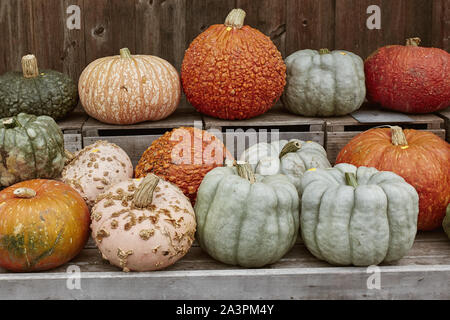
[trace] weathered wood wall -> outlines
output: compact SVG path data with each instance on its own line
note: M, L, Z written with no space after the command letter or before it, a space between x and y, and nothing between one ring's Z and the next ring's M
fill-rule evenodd
M33 52L38 58L40 68L50 68L66 72L76 79L87 64L101 56L118 54L120 48L127 47L134 53L153 54L165 58L179 69L186 49L191 41L211 24L222 23L230 9L241 6L247 13L246 23L260 30L271 37L284 56L302 48L315 48L346 49L366 57L377 47L388 44L403 44L407 37L418 36L422 38L424 46L435 46L450 51L450 0L167 0L0 0L0 74L8 70L20 70L20 57ZM67 15L66 8L73 4L81 7L81 30L69 30L66 26ZM366 12L368 5L380 5L382 22L380 30L369 30L366 26L366 21L369 16Z

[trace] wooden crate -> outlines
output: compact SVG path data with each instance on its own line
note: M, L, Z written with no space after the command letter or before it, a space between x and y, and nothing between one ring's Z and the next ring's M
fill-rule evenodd
M223 120L210 117L204 116L205 129L213 133L222 140L234 157L238 158L246 148L258 142L268 142L280 139L298 139L306 141L314 141L324 146L324 120L319 118L303 117L289 113L279 104L264 114L254 118L246 120Z
M112 125L102 123L90 117L83 126L83 145L87 146L99 140L105 140L114 143L123 148L130 158L134 166L137 164L144 151L150 146L152 142L161 136L166 132L181 126L196 126L202 129L203 125L201 115L195 111L192 107L184 105L173 114L167 118L163 120L153 122L149 121L132 125Z
M446 136L446 141L449 142L450 142L450 107L446 109L437 113L437 115L444 119L445 124Z
M410 114L406 115L411 118L413 121L405 122L399 122L393 117L394 121L389 121L389 114L395 115L391 112L387 112L367 105L362 108L362 110L369 110L373 113L374 119L372 123L363 123L359 122L350 115L340 117L326 118L325 122L326 128L325 127L326 134L325 143L329 161L334 164L339 151L354 137L360 133L375 127L386 125L398 125L405 129L407 128L428 131L433 133L444 139L445 139L445 128L443 130L444 120L437 116L432 114L414 115Z
M88 116L85 112L76 110L75 112L69 114L66 118L61 120L57 122L63 132L64 138L65 149L71 152L75 152L81 150L83 146L82 137L82 128L84 124L88 118Z
M440 231L419 233L412 248L404 258L394 263L380 265L380 289L368 289L367 284L374 272L362 267L334 267L313 257L300 240L287 255L275 264L258 269L248 269L226 265L212 259L196 245L191 248L187 255L172 266L163 271L139 273L135 272L125 273L102 259L97 248L86 248L74 260L63 266L47 272L18 274L0 270L0 299L222 299L226 300L239 299L450 299L450 243L444 232ZM80 290L76 289L73 272L80 270Z

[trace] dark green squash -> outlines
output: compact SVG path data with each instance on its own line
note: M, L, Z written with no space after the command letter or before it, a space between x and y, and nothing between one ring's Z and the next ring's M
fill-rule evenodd
M64 144L63 133L56 123L51 117L45 116L37 116L21 113L13 117L0 119L0 186L6 187L21 181L39 178L55 178L59 177L63 169L66 158L64 148Z
M0 118L6 117L15 116L22 112L39 116L44 115L50 116L56 120L64 117L76 107L79 101L77 86L75 82L70 78L62 73L52 70L38 70L37 61L34 55L27 55L22 58L22 66L23 72L8 72L0 76Z

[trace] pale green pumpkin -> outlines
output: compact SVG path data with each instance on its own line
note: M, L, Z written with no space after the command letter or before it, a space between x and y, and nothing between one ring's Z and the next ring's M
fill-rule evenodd
M379 172L375 168L359 167L347 164L339 164L331 169L320 169L306 172L302 180L301 233L306 246L313 255L334 265L350 265L363 266L376 265L384 261L388 262L397 260L403 257L412 246L417 231L418 205L418 195L415 189L399 176L391 172Z
M359 109L364 101L366 93L364 69L364 64L362 59L354 53L342 50L338 50L330 52L326 49L319 50L299 50L287 57L285 61L287 70L287 74L285 90L282 96L282 101L285 107L291 112L295 114L307 116L338 116L347 114Z
M312 168L327 168L331 167L325 149L318 143L311 141L303 141L295 139L291 139L290 141L284 140L275 141L271 143L258 143L245 150L241 156L240 160L249 163L257 174L266 175L282 174L287 176L288 178L295 186L300 191L301 179L305 171Z
M446 210L446 215L443 221L443 228L450 240L450 203L449 203Z
M297 191L294 185L290 183L287 177L283 175L264 176L254 175L248 164L235 167L219 167L212 170L205 176L198 190L195 210L197 221L197 239L204 250L214 258L224 263L246 267L261 267L265 265L274 263L284 256L293 246L297 238L299 226L299 200Z

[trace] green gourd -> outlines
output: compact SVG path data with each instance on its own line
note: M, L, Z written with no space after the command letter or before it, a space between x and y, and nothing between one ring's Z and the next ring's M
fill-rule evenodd
M0 185L4 187L9 186L18 182L38 178L55 178L59 177L63 169L66 158L64 147L63 133L56 123L51 117L45 116L36 116L22 113L13 117L0 119Z
M329 168L331 166L327 158L327 154L324 148L318 143L311 141L303 141L295 139L289 141L285 140L274 141L270 143L258 143L245 150L241 156L240 160L249 163L257 174L266 175L282 174L286 175L291 182L300 190L301 179L305 171L312 168Z
M449 203L446 210L446 215L443 221L443 228L450 240L450 203Z
M259 267L277 262L291 249L297 239L299 224L299 198L295 186L283 175L262 176L254 174L249 164L238 164L233 167L217 167L206 174L198 190L195 210L197 221L197 238L203 250L215 259L227 264L249 267Z
M46 115L51 117L56 120L64 117L76 107L79 102L77 84L71 79L62 73L52 70L38 70L37 60L34 55L27 55L22 58L22 72L8 72L0 76L0 118L6 117L15 116L22 112L39 116Z
M306 49L298 51L287 57L285 61L287 70L286 86L282 97L282 101L287 110L295 114L306 116L338 116L347 114L359 109L364 101L366 93L364 69L364 64L362 59L354 53L342 50L333 51L331 52L327 49L322 49L319 51Z
M306 172L302 180L302 199L300 220L302 237L309 251L320 260L324 260L334 265L346 265L365 266L376 265L382 262L390 262L402 258L412 246L417 231L418 205L418 195L415 189L402 178L394 173L385 171L379 171L374 168L362 167L357 168L352 165L343 163L329 169L318 169Z

